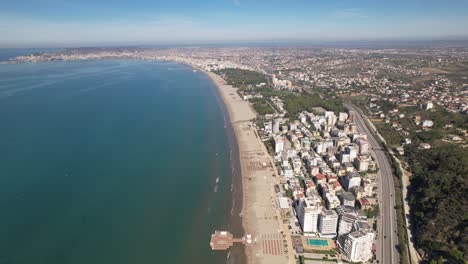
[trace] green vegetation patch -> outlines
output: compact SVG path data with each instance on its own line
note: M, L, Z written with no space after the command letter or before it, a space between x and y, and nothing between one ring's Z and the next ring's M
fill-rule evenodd
M263 98L254 98L249 100L252 103L253 107L255 110L259 115L274 114L275 112L273 108L268 104L267 99Z
M429 256L429 261L436 263L466 263L468 255L468 204L466 196L468 192L468 153L465 148L453 146L442 146L426 150L420 150L413 146L408 146L406 150L413 175L410 180L412 188L410 197L411 213L417 246L425 251Z
M230 68L228 69L223 69L216 72L218 74L222 75L228 84L235 86L248 85L254 85L262 83L267 83L267 78L264 74L254 71L239 69Z
M378 131L382 136L385 140L387 144L393 147L395 146L399 146L404 138L400 133L393 128L390 124L386 123L377 123L375 122L374 124Z
M367 217L370 218L374 218L378 216L380 212L379 206L378 204L373 206L371 206L373 207L365 210L363 211L365 212Z
M451 112L442 107L438 107L433 111L422 111L421 114L422 120L426 119L433 120L435 128L442 128L444 125L449 124L459 128L468 129L468 115L460 113Z
M265 86L267 87L257 88L255 91L259 93L265 97L273 97L277 96L282 98L288 96L290 96L294 94L293 92L287 91L276 90L270 87L271 86Z
M331 98L323 99L317 94L306 94L296 95L290 94L282 98L285 104L285 108L290 114L290 115L294 116L301 112L305 110L312 112L312 108L317 107L322 107L329 111L333 111L336 113L341 112L345 112L346 110L341 99L337 98L335 99Z

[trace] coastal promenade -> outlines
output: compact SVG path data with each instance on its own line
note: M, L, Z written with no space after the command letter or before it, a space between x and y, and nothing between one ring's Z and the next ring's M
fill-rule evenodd
M294 256L292 252L292 244L289 237L282 234L282 226L280 223L274 203L274 184L279 180L275 176L275 170L272 159L263 143L258 136L257 132L253 125L252 121L256 116L255 112L250 106L248 102L241 99L237 92L237 88L227 85L221 77L211 72L205 72L216 85L229 113L230 119L235 132L239 148L239 154L241 169L243 190L242 223L246 233L252 234L253 243L246 248L247 260L249 264L262 263L274 264L295 263Z

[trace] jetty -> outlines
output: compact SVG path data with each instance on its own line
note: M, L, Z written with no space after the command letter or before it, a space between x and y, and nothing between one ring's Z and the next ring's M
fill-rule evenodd
M245 245L253 243L252 242L252 235L248 234L241 238L234 238L233 234L227 231L215 231L215 233L211 235L210 246L213 250L226 250L230 248L235 243L241 243Z

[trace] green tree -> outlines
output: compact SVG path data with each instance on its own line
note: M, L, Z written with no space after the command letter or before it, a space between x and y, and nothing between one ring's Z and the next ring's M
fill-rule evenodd
M443 259L450 263L463 263L468 253L468 203L466 197L468 190L468 153L465 148L449 145L444 145L427 150L421 150L411 145L406 147L406 151L413 175L411 179L411 194L410 198L411 214L417 246L429 254L431 261L439 261Z

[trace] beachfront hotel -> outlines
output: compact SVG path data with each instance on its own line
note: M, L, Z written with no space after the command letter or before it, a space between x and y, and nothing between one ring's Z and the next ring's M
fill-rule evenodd
M323 207L322 207L319 199L318 201L315 199L307 198L302 200L298 200L298 206L296 207L296 211L300 225L302 228L305 235L312 235L317 233L318 221L320 215Z
M372 245L374 238L374 233L365 231L356 231L347 235L344 244L342 248L344 253L348 259L353 262L364 262L369 260L372 256Z

